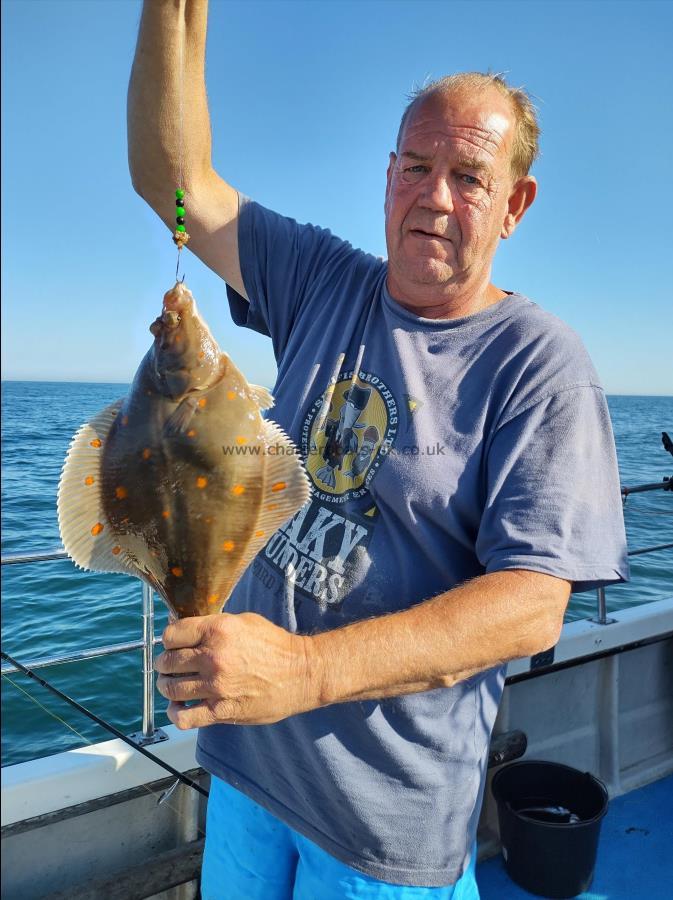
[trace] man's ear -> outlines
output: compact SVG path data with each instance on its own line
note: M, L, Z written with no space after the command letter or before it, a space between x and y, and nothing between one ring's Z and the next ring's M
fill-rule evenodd
M384 209L385 215L388 216L389 207L389 203L392 186L392 181L394 169L397 161L397 155L392 151L389 155L389 164L387 170L387 176Z
M508 209L501 229L500 238L505 239L510 237L527 210L532 204L536 196L537 190L537 182L533 176L525 176L516 181L508 200Z

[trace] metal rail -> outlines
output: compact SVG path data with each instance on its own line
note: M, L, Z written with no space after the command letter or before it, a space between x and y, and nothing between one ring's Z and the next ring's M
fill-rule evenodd
M142 638L137 641L92 648L63 655L31 660L27 662L29 668L36 669L137 650L143 650L142 672L143 686L142 730L133 736L144 745L164 740L165 736L155 725L153 661L154 647L161 640L154 635L154 598L152 589L142 581L142 594L143 626ZM70 559L62 547L53 550L26 554L12 554L0 557L1 566ZM1 669L1 676L19 671L14 665L4 664Z
M54 560L67 559L68 555L62 547L49 551L45 551L29 554L10 554L6 556L2 556L1 561L1 565L12 565Z
M33 670L111 655L138 650L143 650L145 646L144 640L135 641L103 646L87 650L75 651L69 654L25 660L25 666ZM3 664L0 671L1 675L11 674L19 671L15 666L8 664ZM154 644L159 643L161 639L154 637Z
M154 738L155 731L154 718L154 687L153 650L155 642L154 633L154 603L153 592L150 586L143 582L142 587L143 618L143 713L141 738L145 743Z
M43 668L137 650L143 650L142 672L143 690L142 731L135 736L144 744L152 743L164 739L163 733L155 727L153 660L154 646L161 641L154 634L154 591L143 581L142 586L143 631L141 640L87 649L57 656L45 657L27 661L27 666L32 669ZM9 554L0 558L1 566L69 559L63 547L51 550L24 554ZM621 493L624 499L630 494L654 490L672 490L673 478L662 482L621 488ZM615 621L607 617L607 606L604 588L597 588L597 615L591 621L604 625ZM635 556L672 548L673 542L629 551L628 556ZM18 672L17 667L6 664L1 667L0 675Z
M673 491L673 479L665 478L662 482L645 484L632 487L622 487L621 490L622 497L625 498L630 494L657 490L664 490Z
M628 552L628 556L634 556L644 554L661 550L673 548L673 542L671 543L663 544L644 548L631 551Z
M605 592L605 588L599 587L597 590L597 615L589 621L602 625L611 624L617 620L607 617L607 605ZM660 550L673 548L673 543L668 543L629 551L627 552L629 557L655 552ZM642 486L646 489L651 489L653 486Z

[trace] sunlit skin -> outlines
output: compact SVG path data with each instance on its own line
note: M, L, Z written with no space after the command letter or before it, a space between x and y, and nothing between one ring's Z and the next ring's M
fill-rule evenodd
M506 294L490 282L493 258L500 240L510 237L536 195L536 181L531 175L514 180L510 163L516 123L509 101L493 87L476 91L435 92L417 103L410 113L401 136L399 154L390 153L385 203L389 293L397 302L418 315L429 318L453 318L472 314L502 299Z

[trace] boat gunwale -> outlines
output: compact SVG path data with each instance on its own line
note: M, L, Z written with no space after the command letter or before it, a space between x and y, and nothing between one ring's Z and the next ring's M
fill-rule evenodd
M134 752L119 738L4 767L0 772L3 799L2 826L7 826L161 780L153 777L155 773L153 762ZM673 596L615 612L615 621L605 625L587 620L574 621L563 626L560 640L554 649L554 658L547 667L536 666L535 657L527 657L509 662L507 669L507 683L514 683L522 678L547 674L552 670L589 661L592 657L612 655L665 638L673 627ZM153 747L156 754L182 771L198 768L195 757L196 731L182 731L170 725L163 728L169 739ZM111 778L115 784L111 791Z

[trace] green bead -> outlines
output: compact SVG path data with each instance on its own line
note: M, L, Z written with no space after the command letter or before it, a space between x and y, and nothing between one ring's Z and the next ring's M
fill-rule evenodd
M181 232L185 232L186 230L184 225L177 225L176 227L176 231Z
M179 207L176 207L176 216L184 216L185 214L185 208L181 206L177 206Z
M176 198L180 199L184 198L185 194L184 190L178 189L175 192L175 194Z

